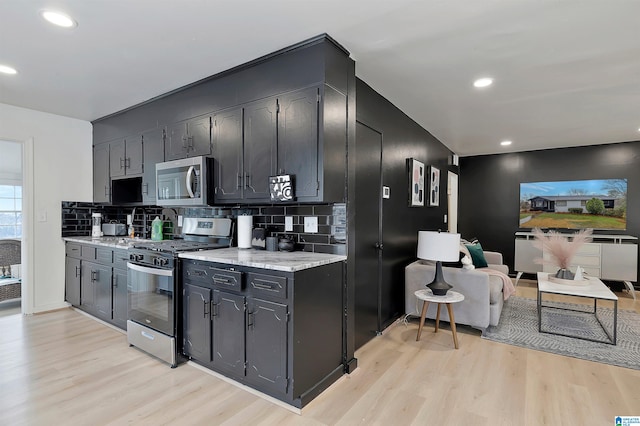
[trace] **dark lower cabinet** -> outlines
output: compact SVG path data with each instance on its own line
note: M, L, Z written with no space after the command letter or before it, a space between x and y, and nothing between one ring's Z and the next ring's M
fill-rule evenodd
M212 357L212 362L215 367L229 372L235 375L243 376L245 372L245 338L246 300L245 296L233 294L225 291L215 290L213 294L213 300L211 308L212 326L212 342L213 346Z
M128 317L127 276L126 264L128 260L128 253L126 249L113 249L102 246L72 242L66 242L65 300L71 304L94 316L112 324L125 330Z
M112 285L112 320L115 325L123 329L126 329L126 324L128 317L128 304L127 281L127 271L122 269L117 269L113 268Z
M65 277L65 298L72 306L80 306L81 300L80 293L81 271L81 263L80 259L66 256Z
M286 394L288 385L287 366L287 325L289 314L287 305L259 299L251 299L248 305L248 320L246 338L247 368L246 373L248 380L263 388L267 388L277 393Z
M342 262L296 272L286 272L183 259L183 326L182 353L193 361L242 383L297 407L305 405L344 373L342 342ZM225 270L234 278L232 286L219 279Z
M98 317L107 320L111 320L111 284L112 274L111 267L90 262L82 262L81 287L81 303L80 307Z
M184 283L183 288L183 352L187 357L191 357L199 360L205 363L211 363L211 358L212 348L211 321L210 314L212 290L200 286Z

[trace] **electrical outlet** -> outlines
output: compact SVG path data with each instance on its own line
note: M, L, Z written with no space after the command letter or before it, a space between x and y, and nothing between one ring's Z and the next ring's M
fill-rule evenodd
M305 217L304 220L304 232L309 233L317 233L318 231L318 217L313 216L311 217Z
M293 217L291 216L286 216L285 219L285 231L290 232L294 231L293 230Z

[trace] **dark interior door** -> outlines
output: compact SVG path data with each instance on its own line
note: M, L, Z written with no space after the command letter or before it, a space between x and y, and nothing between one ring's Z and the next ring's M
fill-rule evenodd
M356 129L356 193L355 200L356 210L355 227L356 241L355 274L356 278L355 287L355 345L356 349L360 347L374 337L381 328L380 321L381 258L382 254L381 205L381 186L382 134L375 130L363 124L358 122Z

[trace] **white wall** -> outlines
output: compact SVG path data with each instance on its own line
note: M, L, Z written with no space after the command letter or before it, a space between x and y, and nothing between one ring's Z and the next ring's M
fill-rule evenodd
M64 307L64 283L65 247L61 237L61 200L92 201L92 126L89 122L7 105L0 103L0 139L24 142L24 191L32 190L32 194L24 194L23 209L23 226L25 251L30 252L27 268L23 273L26 289L28 305L23 304L23 313L35 313Z

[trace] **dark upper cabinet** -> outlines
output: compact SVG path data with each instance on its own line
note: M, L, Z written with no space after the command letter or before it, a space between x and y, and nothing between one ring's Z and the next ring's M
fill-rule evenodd
M242 108L235 108L216 113L213 118L213 156L215 160L215 194L214 196L216 201L234 201L241 200L243 196L243 171L242 167L243 145L243 124Z
M143 173L143 144L141 135L137 135L120 140L110 142L110 178L134 175L138 175Z
M105 203L110 202L111 196L111 191L109 169L110 160L109 157L109 143L103 143L94 146L93 151L93 196L94 202L101 203Z
M318 88L309 88L283 95L279 97L277 166L278 174L294 175L294 198L299 199L308 199L313 200L318 198L319 189L318 144L318 121L319 97Z
M198 117L183 121L167 126L165 148L165 160L172 160L211 154L211 118L208 113L207 115Z
M269 99L249 104L244 108L244 142L243 159L244 199L251 200L270 200L269 185L269 177L276 174L275 166L276 162L277 132L277 101L274 97Z
M142 195L144 204L153 204L156 200L156 184L155 165L164 161L164 129L154 129L144 132L142 135L143 156L144 162L144 169L142 179Z

